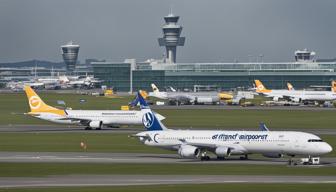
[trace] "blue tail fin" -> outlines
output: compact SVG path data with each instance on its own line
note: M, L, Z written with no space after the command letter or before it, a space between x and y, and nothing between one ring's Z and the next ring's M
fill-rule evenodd
M143 115L142 120L143 124L148 131L152 131L165 130L167 129L156 116L154 112L152 111L151 110L148 105L144 98L143 98L139 92L138 91L137 96L138 102L140 103L141 111L143 111Z
M265 124L266 123L261 122L259 125L260 131L269 131L269 130Z
M133 107L137 106L137 105L139 101L138 100L138 96L136 95L135 99L129 103L129 106Z
M137 92L135 99L129 103L130 106L135 107L138 103L140 104L140 108L143 109L148 108L148 105L144 98L141 96L140 92Z

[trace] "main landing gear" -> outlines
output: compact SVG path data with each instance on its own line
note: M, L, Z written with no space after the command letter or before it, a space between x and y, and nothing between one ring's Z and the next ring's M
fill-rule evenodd
M240 157L240 160L248 160L248 155L246 154L245 153L244 157Z
M201 155L201 161L209 161L210 159L209 155L208 157L206 153L207 152L202 152Z

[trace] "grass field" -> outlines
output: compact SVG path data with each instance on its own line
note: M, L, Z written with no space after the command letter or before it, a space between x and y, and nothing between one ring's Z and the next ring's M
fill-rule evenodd
M137 138L128 137L128 134L114 133L87 133L82 133L0 133L0 151L10 151L33 152L78 152L85 151L80 146L80 142L85 142L88 147L86 152L111 152L118 153L116 152L139 153L171 153L170 151L152 147L146 146L139 142ZM335 149L336 149L336 135L323 135L322 138L327 142ZM336 150L334 150L327 156L336 156Z
M109 152L146 153L164 153L168 151L162 150L158 148L149 147L144 145L139 142L137 138L130 138L127 134L105 133L34 133L0 133L0 151L10 151L33 152L104 152ZM88 146L86 150L83 150L80 146L80 142L85 142Z
M257 129L259 122L265 122L272 129L299 128L315 129L319 128L335 128L336 122L336 111L291 111L289 107L289 110L211 110L207 109L193 110L170 109L170 110L158 110L156 111L167 117L167 119L163 122L168 126L173 127L198 128L196 127L219 128L232 128ZM50 105L57 106L57 100L64 100L68 105L74 109L99 109L103 110L112 109L120 109L120 105L127 105L132 99L132 97L114 98L96 97L84 95L47 93L40 93L41 97ZM12 93L10 94L0 94L0 125L17 124L51 124L50 122L39 120L22 114L29 111L26 96L22 93ZM79 99L85 99L86 103L80 103Z
M194 184L192 185L160 185L138 186L129 186L107 187L69 187L39 188L18 188L0 189L0 192L43 192L47 191L50 192L60 192L64 191L71 192L108 192L112 191L135 192L146 192L150 191L163 192L187 192L185 191L200 192L208 191L215 192L247 192L245 191L254 192L314 192L318 191L329 192L335 192L336 184Z
M322 167L287 167L283 165L244 165L222 164L206 164L208 163L200 164L124 164L120 163L114 164L67 163L66 163L0 163L0 177L22 177L27 176L31 177L36 176L61 175L82 174L93 174L136 175L211 175L280 175L294 175L298 176L302 175L327 176L335 176L336 171L336 167L330 167L326 166Z

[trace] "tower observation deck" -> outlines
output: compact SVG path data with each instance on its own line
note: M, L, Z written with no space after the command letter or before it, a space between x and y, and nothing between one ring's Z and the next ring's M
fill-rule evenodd
M176 50L177 46L184 46L185 38L186 37L180 37L180 34L182 30L182 26L178 25L177 24L179 17L180 16L176 16L171 13L169 15L164 17L165 23L162 28L163 32L163 37L158 39L159 45L161 46L165 46L166 48L166 62L169 63L176 63Z
M65 45L62 45L61 47L63 59L66 66L68 72L72 72L74 71L78 56L80 46L78 45L73 44L73 42L71 41Z

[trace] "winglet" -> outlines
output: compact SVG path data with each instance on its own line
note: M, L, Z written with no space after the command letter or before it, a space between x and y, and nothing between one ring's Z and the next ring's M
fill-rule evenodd
M266 123L261 122L259 125L260 131L269 131L269 130L265 124Z

